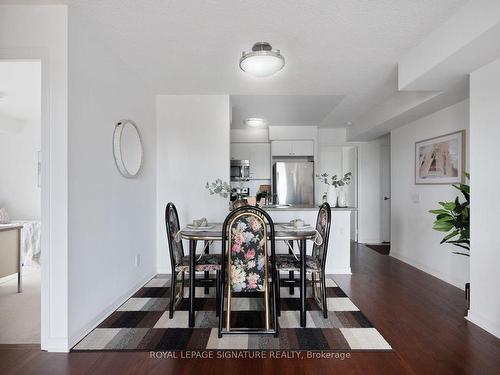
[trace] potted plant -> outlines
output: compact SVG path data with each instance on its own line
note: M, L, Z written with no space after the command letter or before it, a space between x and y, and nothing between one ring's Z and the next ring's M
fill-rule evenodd
M352 173L348 172L339 180L337 175L330 176L328 173L316 174L316 178L328 186L327 196L327 200L331 207L338 207L338 197L337 188L346 185L350 184L351 180ZM345 196L344 194L342 203L345 207Z
M448 243L459 248L452 253L464 256L470 256L470 213L469 209L470 203L470 186L466 184L451 185L461 192L464 199L462 202L457 195L454 201L444 202L439 202L441 208L428 211L436 216L435 220L433 223L433 229L446 233L446 234L439 244ZM466 283L465 286L467 305L467 309L469 309L470 297L470 283ZM470 178L469 174L465 173L466 179Z
M213 183L206 182L205 188L209 191L210 195L218 195L224 198L228 198L231 193L231 189L230 185L226 182L224 182L220 179L216 179ZM230 210L248 204L247 200L238 194L236 200L232 202L230 200Z

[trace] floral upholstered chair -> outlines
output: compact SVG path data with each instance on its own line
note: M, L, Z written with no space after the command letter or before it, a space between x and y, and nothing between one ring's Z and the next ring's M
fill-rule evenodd
M328 314L326 292L325 269L331 221L331 209L328 203L323 203L319 210L317 218L316 229L322 237L321 244L314 243L313 249L311 255L306 255L306 273L311 273L312 277L313 291L313 296L322 307L324 318L328 318ZM279 272L292 271L300 271L300 261L292 254L276 254L277 279L279 284ZM278 315L279 313L279 289L278 287ZM319 293L318 288L321 292L321 296L319 299L317 295Z
M173 316L176 305L183 298L185 273L189 273L189 256L185 256L182 241L177 236L180 228L177 210L174 204L171 202L166 205L165 218L172 273L170 285L170 295L169 316L170 320ZM217 286L220 278L221 260L220 254L205 254L195 257L195 272L203 272L216 271L216 282ZM180 293L177 293L177 280L179 273L181 276ZM202 279L207 282L214 279ZM218 315L218 306L216 311Z
M268 333L277 334L276 296L277 292L274 280L275 270L274 243L274 226L272 220L266 212L256 207L245 206L234 210L228 216L223 225L223 235L222 252L223 256L221 281L220 286L220 292L219 338L224 333ZM265 330L246 328L231 328L231 300L233 293L246 293L249 292L260 292L264 294L265 317ZM223 329L224 323L224 296L227 302L225 328ZM270 303L272 307L272 319L270 312ZM271 319L273 328L269 328Z

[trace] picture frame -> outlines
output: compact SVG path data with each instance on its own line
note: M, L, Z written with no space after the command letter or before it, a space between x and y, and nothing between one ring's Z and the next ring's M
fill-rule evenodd
M465 130L462 130L415 142L415 185L441 184L450 184L463 183L464 179L465 157Z

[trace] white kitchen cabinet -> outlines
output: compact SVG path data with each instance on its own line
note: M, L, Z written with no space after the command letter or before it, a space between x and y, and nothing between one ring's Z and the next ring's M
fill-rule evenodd
M250 160L250 179L271 179L271 172L270 168L271 160L270 143L241 143L231 143L231 160Z
M274 141L271 143L272 151L272 156L314 156L314 142L311 140L283 141L279 140L280 141Z
M292 151L294 156L313 156L314 154L314 142L310 140L305 140L303 141L293 141L292 144Z
M291 156L292 154L292 149L291 142L289 141L272 141L271 144L272 156Z

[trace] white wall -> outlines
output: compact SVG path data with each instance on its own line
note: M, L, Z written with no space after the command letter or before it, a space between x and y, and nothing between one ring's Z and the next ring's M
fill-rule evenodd
M38 158L38 152L41 147L41 126L40 121L30 121L25 123L20 132L0 132L0 207L5 207L9 214L11 220L40 220L41 202L41 189L37 186L38 182L37 174Z
M41 256L42 268L42 318L41 347L46 350L66 350L68 346L67 300L68 296L67 283L67 154L67 65L67 6L0 6L0 59L37 59L42 61L42 184L42 220L44 224L42 236L42 252Z
M211 222L222 222L228 213L229 200L218 196L211 196L205 188L206 181L211 182L218 178L229 183L230 143L230 108L228 95L160 95L156 99L157 127L157 241L157 260L158 272L170 273L170 262L166 237L164 213L166 204L171 201L177 206L181 226L201 217L205 217ZM184 251L188 253L187 243Z
M500 280L499 268L500 264L500 238L498 234L498 213L500 209L500 202L498 198L500 190L500 176L497 172L500 159L498 152L500 137L500 59L472 73L470 77L470 102L471 194L471 251L470 266L471 304L468 319L500 338L500 300L499 296Z
M438 201L452 200L460 193L450 185L415 185L414 181L415 147L415 142L460 130L467 129L466 135L468 136L469 121L469 101L465 100L392 131L391 136L391 239L391 255L460 288L464 289L464 284L469 281L469 258L451 253L458 248L448 244L439 245L444 233L431 229L434 218L428 211L439 207ZM470 149L466 142L466 150Z
M319 146L325 145L329 146L338 145L342 145L348 143L346 139L346 128L318 128L318 142Z
M230 140L232 143L241 142L243 143L248 142L269 143L269 131L267 128L263 129L255 128L249 128L245 129L230 129Z
M143 285L156 272L156 226L155 222L156 170L155 166L156 146L155 102L153 94L134 73L127 69L125 63L110 53L109 48L101 43L99 35L94 35L92 24L71 7L69 13L69 269L69 318L70 344L78 339L108 314L137 288ZM144 167L138 178L128 179L120 175L115 165L111 146L114 127L120 119L131 119L136 122L143 138L144 150ZM140 255L140 265L135 267L135 256Z

